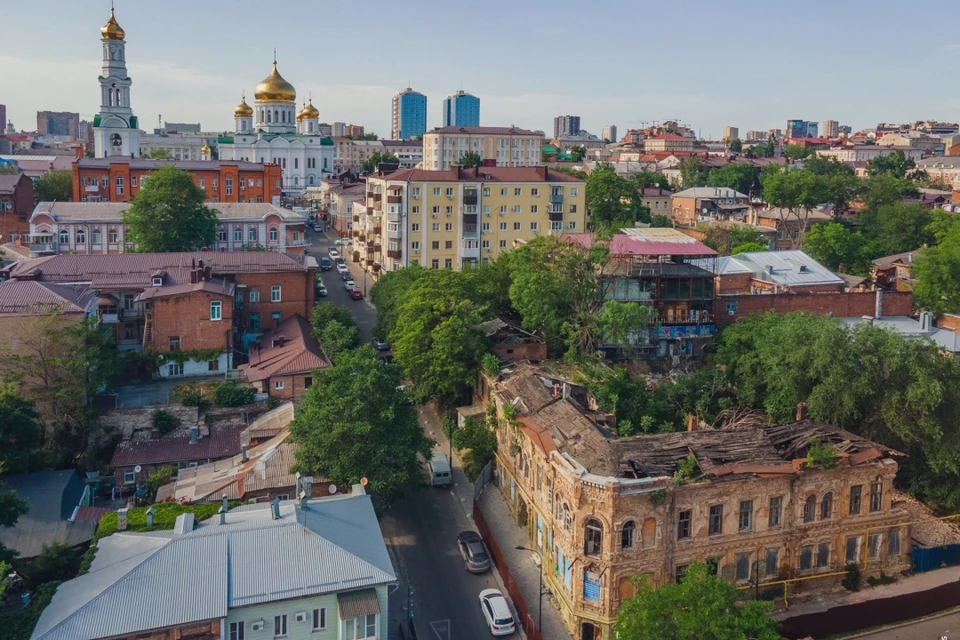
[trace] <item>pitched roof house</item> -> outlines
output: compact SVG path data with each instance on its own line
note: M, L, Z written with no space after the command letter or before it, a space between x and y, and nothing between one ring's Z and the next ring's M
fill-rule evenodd
M294 315L283 321L274 328L266 331L251 345L248 363L237 368L244 373L247 382L251 383L261 392L269 393L271 397L282 399L295 399L301 397L312 384L314 370L330 367L329 361L311 334L312 328L308 321L300 315Z

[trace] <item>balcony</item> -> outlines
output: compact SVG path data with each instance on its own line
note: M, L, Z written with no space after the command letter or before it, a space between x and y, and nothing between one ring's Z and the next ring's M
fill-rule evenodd
M463 228L463 237L468 238L476 238L478 235L478 226L475 224L465 224Z
M402 204L402 198L401 193L397 192L395 193L388 193L387 198L387 203L392 204Z
M376 192L374 192L372 196L374 202L379 204L382 200L382 193Z
M382 248L381 244L378 242L373 245L373 249L375 253L379 253L378 254L382 252Z
M387 254L388 258L395 259L401 259L402 255L401 250L398 245L396 248L392 248L388 247Z
M388 238L394 240L398 240L402 238L402 232L399 228L394 230L388 228L387 235Z
M480 249L478 241L473 241L474 246L472 247L468 246L469 242L464 242L461 251L461 257L464 259L471 259L475 260L480 258Z
M376 210L372 206L368 206L367 205L366 210L367 215L374 215Z
M478 221L478 216L476 213L470 214L463 214L463 223L466 225L476 225Z
M563 214L562 210L552 209L549 212L549 221L563 221Z
M354 214L352 217L352 221L355 223L359 223L360 221L360 215L358 214Z
M29 246L31 254L35 254L39 255L46 254L52 254L56 253L56 243L39 243L37 244L30 244Z
M297 247L302 247L307 246L308 242L304 239L295 239L288 243L288 246Z
M550 202L553 204L562 204L563 200L563 193L550 193Z
M373 227L373 234L375 235L379 235L382 233L382 229L381 225L378 224Z
M474 188L474 190L465 190L464 193L463 201L465 205L476 205L478 202L478 197L477 192Z
M387 221L394 223L399 223L402 218L402 214L399 212L394 212L392 211L387 213Z

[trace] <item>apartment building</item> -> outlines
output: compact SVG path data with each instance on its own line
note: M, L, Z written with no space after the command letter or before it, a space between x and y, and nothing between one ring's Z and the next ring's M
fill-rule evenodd
M917 161L917 169L926 171L931 179L951 186L955 191L960 189L960 160L953 157L932 157L922 159Z
M134 245L126 240L128 229L123 223L123 214L129 205L124 202L41 202L35 208L29 220L30 251L32 256L68 253L101 254L123 253L135 249ZM212 250L229 252L261 249L303 255L306 245L306 226L309 215L265 203L221 203L207 204L215 213L221 223Z
M911 517L893 500L897 452L832 426L808 421L801 405L796 423L721 431L701 429L692 415L688 432L618 437L614 417L589 409L593 404L586 389L544 369L525 365L495 380L482 377L478 396L483 403L494 402L498 411L496 481L528 539L526 545L543 557L544 578L555 597L568 630L577 638L610 638L621 602L635 593L630 579L640 573L658 585L680 579L692 561L704 561L710 570L740 586L769 583L789 577L833 587L847 563L859 564L866 575L893 574L910 566ZM813 437L833 456L833 468L806 464Z
M725 126L723 129L723 134L722 138L723 142L728 143L735 139L739 139L739 128L732 126Z
M380 140L383 149L383 153L395 155L399 161L399 168L404 169L417 168L423 160L423 144L422 140L414 140L397 139L395 140Z
M429 170L447 170L468 152L474 152L480 155L485 165L503 167L540 166L541 160L542 132L526 130L515 127L498 127L446 126L428 131L423 138L423 161L422 168Z
M742 220L746 215L749 208L749 196L734 189L709 187L692 187L674 194L671 199L672 216L675 224L693 226L699 221L710 220L724 220L737 219Z
M923 156L923 151L917 148L909 147L882 146L874 144L856 144L852 145L817 150L817 156L831 158L843 163L868 162L878 157L888 155L896 151L901 151L909 158L919 162Z
M637 191L641 199L641 203L649 209L651 215L660 215L671 216L671 199L674 194L674 192L661 186L645 187Z
M483 167L466 169L456 166L445 171L413 169L368 177L365 207L353 214L354 258L375 274L415 264L427 267L459 269L464 265L494 259L502 252L541 235L584 230L586 224L585 181L542 167Z
M111 331L119 350L151 351L164 357L159 376L220 375L234 366L234 356L244 357L250 344L267 329L296 314L308 317L313 308L316 262L313 257L261 251L254 252L126 253L102 255L63 254L15 263L0 271L0 278L15 281L31 281L96 292L98 323ZM4 307L5 293L15 297L19 293L5 284L0 289L0 308ZM15 300L21 307L34 305L30 299Z
M207 160L203 161L172 161L175 166L192 174L196 185L207 193L208 202L220 202L278 203L281 196L281 169L279 165L255 163L242 161ZM129 202L139 191L145 178L152 171L171 162L118 156L103 158L80 158L73 163L73 200L97 202Z
M179 515L171 532L128 532L126 508L118 513L118 532L99 540L90 572L61 584L33 630L32 640L180 639L339 638L385 640L389 637L389 590L397 581L370 497L359 483L345 493L321 498L264 502L231 509L225 503L219 515L197 523L192 512ZM294 492L310 495L314 478L297 478ZM131 603L145 603L132 612Z
M34 198L34 188L32 180L24 173L13 173L11 174L0 174L0 242L9 242L18 239L29 232L29 217Z
M79 137L79 131L80 117L78 113L66 112L37 111L37 135L63 136L75 139Z
M646 138L642 141L644 146L644 151L648 153L665 152L681 152L692 153L694 149L694 139L669 132Z

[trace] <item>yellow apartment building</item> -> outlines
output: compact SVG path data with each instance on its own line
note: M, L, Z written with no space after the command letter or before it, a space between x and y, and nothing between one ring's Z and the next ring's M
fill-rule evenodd
M412 169L368 177L365 212L353 215L354 260L375 274L417 264L429 268L457 269L496 258L500 253L541 235L586 231L586 181L542 167L482 167L465 169L455 166L447 171Z
M448 170L454 165L467 153L472 151L478 153L485 163L499 167L541 166L541 151L544 133L512 127L479 127L447 126L433 129L423 135L423 159L422 168L430 170Z

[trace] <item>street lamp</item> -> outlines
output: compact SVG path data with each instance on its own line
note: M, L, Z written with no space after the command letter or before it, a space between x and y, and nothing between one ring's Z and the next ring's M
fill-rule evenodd
M520 545L514 548L518 550L525 550L535 554L538 556L540 563L539 582L538 617L537 628L542 632L542 608L543 586L543 572L544 574L543 558L541 553L535 550Z

